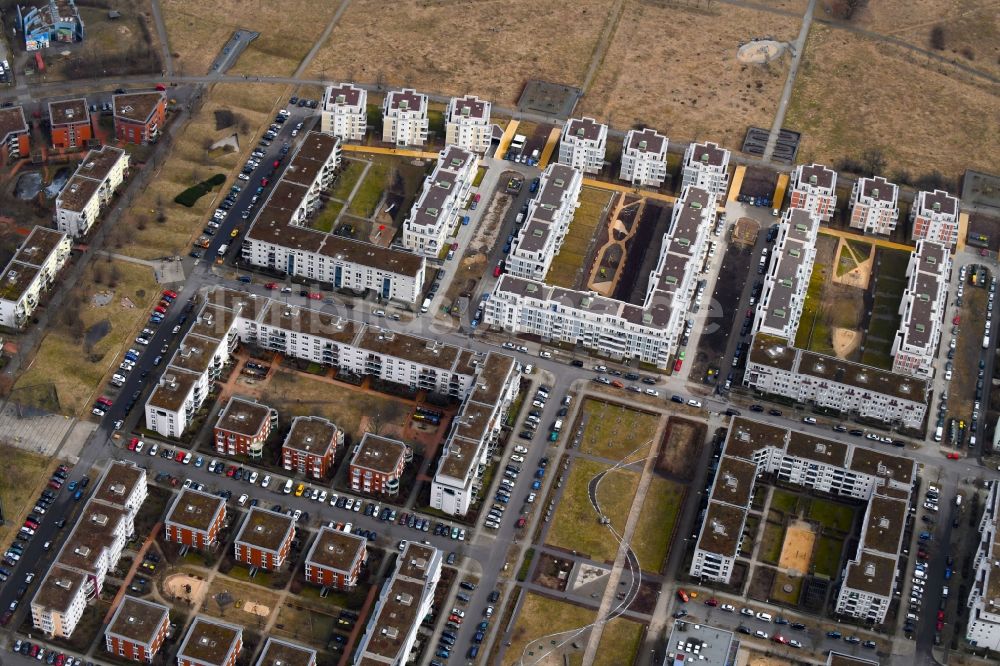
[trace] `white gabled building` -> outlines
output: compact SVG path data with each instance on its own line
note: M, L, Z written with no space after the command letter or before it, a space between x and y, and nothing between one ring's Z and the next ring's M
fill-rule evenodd
M561 247L576 210L583 179L581 170L559 163L552 163L542 172L536 196L529 201L524 223L518 230L506 263L506 271L514 276L537 281L544 280L553 259Z
M94 225L100 214L110 202L114 194L124 181L129 164L129 154L118 148L105 145L100 148L89 151L70 179L57 197L54 217L57 230L75 237L85 236Z
M704 143L691 143L685 153L682 172L682 188L691 186L706 190L713 195L720 201L724 200L727 192L729 181L728 166L731 152L711 142Z
M852 191L852 207L850 226L868 234L890 235L894 230L898 220L898 187L881 176L872 178L860 178L856 181Z
M895 336L891 352L893 359L893 372L930 379L934 374L933 363L942 332L951 263L949 251L944 245L929 240L918 240L907 269L908 282L899 307L901 318L900 327Z
M367 91L350 83L343 83L326 87L322 101L320 113L320 131L327 134L331 134L340 138L345 141L363 141L367 130Z
M980 538L976 549L971 580L966 583L971 587L967 603L969 610L969 616L965 638L971 645L995 651L1000 650L1000 482L993 480L985 504L979 527Z
M452 98L447 109L445 145L452 145L481 154L487 152L491 146L493 127L490 122L491 112L491 103L480 99L472 94L459 98Z
M62 267L69 258L72 248L69 236L63 233L36 225L0 275L0 326L12 329L23 329L39 304L43 293L50 288Z
M457 225L462 207L469 195L478 169L478 158L475 153L455 146L448 146L441 153L436 167L426 179L421 194L412 207L403 224L402 245L419 255L430 258L438 258L445 246L445 241Z
M913 225L911 239L916 240L925 239L939 243L951 250L957 245L959 233L959 200L955 197L942 190L922 191L917 193L910 213Z
M837 199L836 190L837 172L823 165L813 164L798 166L792 174L790 182L790 200L789 207L803 209L818 217L822 222L829 222L836 208ZM774 202L775 209L780 207L781 202Z
M410 89L387 92L383 105L383 128L382 141L401 147L408 146L423 146L427 139L429 124L427 103L427 96Z
M637 186L660 187L666 179L667 171L667 161L668 139L651 128L640 130L630 130L626 137L621 158L620 179L631 183Z
M599 123L592 118L584 117L576 119L571 119L564 125L559 146L559 163L572 167L586 173L597 174L603 169L608 129L606 125Z

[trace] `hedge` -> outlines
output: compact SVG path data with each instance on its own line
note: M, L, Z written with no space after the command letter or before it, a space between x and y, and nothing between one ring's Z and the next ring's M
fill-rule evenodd
M176 196L174 200L177 203L187 207L193 207L200 198L216 187L224 184L226 180L225 174L219 173L193 186L186 189Z

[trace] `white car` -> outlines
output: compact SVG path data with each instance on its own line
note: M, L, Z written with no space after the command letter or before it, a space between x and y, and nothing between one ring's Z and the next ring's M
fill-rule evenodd
M551 352L543 350L541 350L538 355L542 358L550 359L552 356Z
M248 481L251 485L256 484L257 478L258 480L259 475L257 471L253 471L250 475Z
M157 443L153 443L148 452L149 456L156 456L158 451L158 445Z
M644 393L651 396L658 397L660 394L658 390L650 388L646 388L645 390L644 388Z
M328 496L328 492L324 490L322 492L321 490L318 500L321 504L322 503L326 502Z
M191 460L192 457L190 452L186 452L183 458L182 463L186 465L190 464Z
M519 445L514 446L514 451L519 454L526 454L528 453L528 449L526 447Z
M354 499L349 497L346 501L344 508L349 511L353 509L354 503Z
M300 518L302 514L302 513L301 509L295 509L292 516L293 520L293 521L297 522Z
M692 398L687 401L687 405L697 408L701 408L703 404L699 401L693 398Z
M144 441L143 440L139 440L136 445L135 450L136 453L141 453L142 450L144 445Z
M247 502L249 499L249 495L245 493L239 497L238 502L239 506L244 506Z
M733 605L729 604L723 604L719 607L721 611L730 612L735 612L735 608Z
M271 480L271 479L270 475L265 475L261 482L261 487L265 489L269 487Z
M330 506L331 506L335 507L339 499L339 495L336 493L332 493L330 496L329 502Z
M511 454L511 460L518 463L523 463L524 461L525 460L523 456L517 454L513 454L512 456Z

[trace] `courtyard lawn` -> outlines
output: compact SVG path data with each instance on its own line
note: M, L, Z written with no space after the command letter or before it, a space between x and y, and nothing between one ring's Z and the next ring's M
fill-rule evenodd
M830 501L813 498L809 506L808 517L818 522L826 528L835 530L845 534L851 530L854 518L854 510L849 506Z
M364 161L353 159L344 159L342 167L331 192L331 198L346 202L350 194L364 171L365 163Z
M761 544L758 553L758 560L776 565L780 557L783 545L785 530L784 525L768 522L765 526Z
M589 187L583 187L579 199L579 206L576 210L560 251L553 260L545 280L547 284L568 288L576 288L578 278L582 278L582 272L589 248L594 239L595 232L602 220L613 195L607 191Z
M830 330L823 317L823 287L825 283L825 266L820 263L816 263L811 274L798 329L796 335L795 346L824 354L832 354L833 350L830 341Z
M770 594L770 599L792 606L797 606L800 598L804 580L804 578L800 576L793 577L781 572L776 573ZM786 585L790 586L790 592L784 589Z
M643 624L619 617L608 623L604 628L594 662L595 666L618 666L622 664L632 664L638 652L643 634Z
M388 185L388 177L389 173L386 165L380 162L373 162L368 172L357 191L349 206L349 213L367 219L373 215Z
M578 459L572 466L569 478L551 524L547 540L551 545L587 554L596 561L614 561L619 545L606 527L598 522L598 517L589 499L588 486L592 477L611 467L592 460ZM626 470L618 470L606 475L601 482L597 495L602 510L617 531L623 530L638 485L639 474Z
M875 286L871 317L865 335L864 344L863 363L887 370L892 368L891 348L900 323L899 304L906 286L906 274L910 253L895 249L879 248L876 253L876 264L877 278Z
M840 569L840 560L843 547L843 542L839 539L824 535L817 540L814 552L813 561L813 570L816 575L824 576L830 578L835 578Z
M343 208L344 204L338 201L331 200L327 203L316 217L312 221L311 226L318 231L328 233L332 232L337 218Z
M795 512L798 501L798 497L796 494L776 488L772 492L770 508L779 510L787 515Z
M511 635L511 642L505 653L504 664L533 663L532 657L540 656L544 652L552 648L550 639L543 639L553 633L565 632L589 625L595 618L595 611L579 606L559 601L533 593L528 593L524 598ZM584 645L587 635L585 631L578 636L577 641ZM575 651L571 646L573 641L566 643L566 649ZM631 663L620 661L616 663Z
M658 415L633 410L621 405L589 398L585 400L581 413L581 419L585 419L586 423L581 441L581 451L616 462L638 448L639 450L629 457L635 461L648 455L660 419Z
M684 501L686 489L679 483L654 476L646 493L631 544L643 570L654 572L660 571L668 553L677 518Z

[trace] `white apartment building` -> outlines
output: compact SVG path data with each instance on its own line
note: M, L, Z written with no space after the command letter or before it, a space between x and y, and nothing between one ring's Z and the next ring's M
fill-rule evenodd
M836 208L837 199L836 190L837 172L823 165L815 164L799 165L791 175L790 186L790 200L789 207L803 209L811 213L824 222L829 222ZM780 207L781 202L774 202L775 208Z
M83 573L54 564L48 571L31 601L32 626L49 637L62 638L71 637L86 607L88 597L84 588L86 578Z
M43 293L51 287L62 267L69 258L72 247L70 239L66 234L36 225L0 275L0 326L15 330L24 328L28 324L33 313L39 304Z
M479 374L492 365L485 364L486 356L443 343L284 303L231 290L217 289L209 294L193 325L181 343L146 403L146 427L168 437L179 437L202 404L215 380L240 341L282 353L291 357L335 367L343 374L358 376L374 376L381 380L464 399L473 391Z
M969 597L967 603L969 610L969 618L966 633L966 639L973 646L986 648L993 651L1000 650L1000 482L994 480L989 491L979 529L980 538L975 554Z
M349 289L361 294L373 290L383 299L415 303L419 296L425 276L425 259L409 253L318 231L304 226L320 204L320 194L330 187L341 160L341 147L339 138L311 131L294 154L282 177L274 186L247 231L242 248L242 260L251 265L328 284L334 289Z
M506 272L514 276L539 281L544 280L553 259L561 247L576 210L583 179L581 171L559 163L552 163L542 172L536 196L528 202L528 210L523 224L516 233L514 242L506 262Z
M957 198L942 190L917 192L911 212L912 226L911 238L913 241L924 239L940 243L950 250L957 245L959 233L959 202Z
M383 130L382 141L401 147L406 146L421 146L427 141L429 122L428 117L427 96L412 89L404 89L387 93L383 104Z
M441 153L436 167L426 179L421 194L411 209L403 224L402 245L420 255L431 258L437 258L443 250L447 238L457 225L463 204L470 194L478 167L478 158L475 153L456 146L449 146Z
M106 145L100 148L89 151L70 179L57 197L54 217L56 228L60 231L74 237L82 237L90 231L125 179L129 163L129 154L121 149Z
M918 240L907 269L908 282L899 307L901 318L900 327L895 336L891 352L893 359L893 372L930 379L934 374L933 362L942 333L951 263L948 247L934 241Z
M898 220L898 187L881 176L872 178L859 178L855 183L852 193L852 209L850 226L869 234L890 235L894 230Z
M446 132L445 141L446 145L453 145L480 154L487 152L491 146L493 129L491 122L491 103L480 99L474 95L468 95L460 98L456 97L451 99L447 111L445 128Z
M409 661L423 619L431 610L435 590L441 574L442 560L441 551L431 546L409 541L397 560L395 569L382 588L354 656L354 664L381 664L401 666Z
M538 335L544 340L581 344L613 359L635 359L665 369L676 350L696 288L696 274L707 253L707 239L715 218L715 198L703 190L687 187L674 207L671 222L661 244L659 259L650 276L646 297L641 307L602 296L596 293L550 287L537 280L530 280L507 274L501 277L484 309L484 323L511 332Z
M803 486L814 491L844 496L868 502L858 551L846 566L837 605L838 612L883 623L891 599L906 520L909 496L916 473L915 463L910 459L743 418L735 418L731 424L713 484L709 504L704 514L690 570L692 576L728 583L738 558L758 479L765 473L782 482Z
M338 137L344 141L363 141L367 130L367 91L350 83L343 83L329 86L325 89L320 112L320 131L326 134L331 134Z
M754 337L749 353L743 383L754 390L791 398L798 401L878 420L888 423L898 423L909 428L920 428L927 408L928 380L894 373L793 347L785 339L761 333Z
M495 451L507 412L517 393L519 386L517 365L512 357L489 353L481 367L473 390L452 423L431 488L431 507L452 515L465 515L477 498L485 472Z
M778 226L778 234L773 247L760 298L754 316L753 331L781 337L793 344L801 316L817 252L815 246L820 219L808 210L796 208L787 208Z
M729 181L728 166L731 152L711 142L704 143L691 143L685 153L682 174L682 188L691 186L706 190L721 201L725 199Z
M571 119L564 125L560 141L558 162L586 173L597 174L603 169L608 129L606 125L599 123L592 118L583 117L576 119Z
M619 178L636 186L660 187L666 179L667 171L667 161L668 139L651 128L640 130L630 130L626 137L623 148Z

